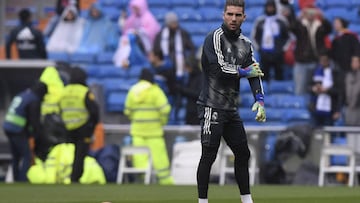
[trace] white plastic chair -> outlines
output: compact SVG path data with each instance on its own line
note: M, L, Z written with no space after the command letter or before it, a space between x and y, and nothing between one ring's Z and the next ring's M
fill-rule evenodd
M12 183L14 182L14 178L13 171L11 163L10 163L7 170L5 178L5 182L8 183Z
M350 187L354 186L355 176L355 162L356 158L355 153L352 149L347 146L324 146L321 152L319 168L319 180L318 184L320 187L325 185L325 178L327 173L336 173L340 172L349 174L348 182L348 186ZM340 155L347 156L348 158L348 164L346 165L330 165L330 157L334 155Z
M150 149L147 147L139 147L128 146L121 148L121 155L119 163L117 178L117 183L122 185L123 181L123 176L126 174L145 174L144 180L144 184L148 185L151 181L152 169L152 158ZM144 154L148 156L148 163L146 168L136 168L131 166L127 166L126 161L129 156L137 155L138 154Z
M174 179L176 185L196 185L197 181L196 182L196 177L197 169L201 155L201 141L196 139L196 140L184 142L175 143L173 147L173 151L171 167L171 173Z
M229 157L233 157L234 156L232 151L231 150L227 145L223 144L223 145L220 150L221 150L220 161L220 165L219 182L220 186L225 184L225 179L227 174L234 174L234 166L228 166L228 161ZM256 152L253 146L249 144L249 148L251 156L250 155L249 166L249 179L250 185L254 185L255 183L255 178L258 171L257 164Z

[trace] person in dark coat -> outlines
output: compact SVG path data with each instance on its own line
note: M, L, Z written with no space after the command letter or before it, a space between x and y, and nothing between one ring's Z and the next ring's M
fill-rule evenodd
M12 157L12 165L14 180L21 182L26 182L27 178L26 174L31 164L32 152L30 148L29 140L30 136L35 138L35 142L43 137L42 126L40 120L40 107L44 96L47 92L47 86L41 82L37 82L31 87L21 92L14 97L9 107L3 123L3 128L9 141ZM35 152L36 153L40 146L35 145Z
M311 74L315 69L317 65L319 58L319 53L328 50L331 45L329 39L329 34L331 34L332 29L331 24L325 17L319 9L314 7L309 6L303 9L298 17L294 19L291 15L288 16L288 20L291 32L296 36L296 46L294 51L295 61L293 70L293 74L295 86L295 94L300 95L305 95L308 93L307 88L311 82Z
M182 97L185 97L187 100L186 105L186 109L185 124L192 125L199 125L200 123L199 119L197 115L197 105L196 103L200 93L201 89L202 82L202 78L201 71L199 67L199 61L194 57L190 57L186 59L185 64L185 69L188 73L188 77L187 81L184 85L180 86L177 88Z
M161 51L164 57L169 57L173 62L175 66L176 76L178 80L182 79L184 75L184 68L185 58L194 54L195 52L195 46L188 31L181 27L179 23L177 15L173 12L168 12L165 17L165 25L157 35L156 35L154 43L154 48L153 48L156 52Z
M16 47L18 52L19 58L24 59L47 59L47 53L45 47L44 39L43 35L41 31L33 27L31 20L32 16L31 12L27 9L22 9L19 13L20 24L11 31L6 41L6 58L9 59L11 58L11 45L16 42Z
M268 81L272 78L270 73L272 68L274 71L274 80L283 80L284 52L283 50L289 39L289 33L286 21L279 15L277 15L276 5L274 0L268 0L265 5L264 11L265 15L258 17L255 23L255 28L252 34L254 48L258 50L260 54L260 65L263 70L264 74L264 80Z
M358 34L348 29L349 22L341 17L334 18L333 25L335 32L336 30L336 35L332 41L331 52L331 56L334 61L341 71L342 71L345 77L346 72L351 72L351 60L353 56L360 56L360 43L358 38Z
M95 96L87 86L86 81L87 75L80 67L73 67L71 71L69 84L65 86L62 97L60 101L61 115L68 133L68 143L74 143L75 147L75 151L71 177L71 183L78 183L83 173L84 167L84 160L89 151L92 138L95 127L99 120L99 108L95 98Z

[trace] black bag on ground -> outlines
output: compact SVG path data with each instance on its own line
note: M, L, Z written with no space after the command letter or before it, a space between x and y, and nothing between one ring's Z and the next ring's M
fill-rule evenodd
M47 155L49 152L51 147L61 143L65 143L67 140L67 131L64 123L60 115L55 113L53 114L48 114L44 116L43 123L43 135L42 137L38 137L35 141L35 152L36 156L40 158L42 161L46 160Z
M310 148L311 140L311 136L313 131L313 127L310 125L305 124L303 125L297 125L291 126L285 131L280 134L277 139L275 146L275 153L277 157L283 161L294 154L296 154L301 158L305 158Z
M297 185L318 185L318 180L319 168L313 163L309 161L306 161L302 163L296 172L293 180L292 184Z
M266 162L260 165L260 181L261 183L272 184L282 184L286 183L286 174L285 170L284 170L281 162L277 160L274 160Z

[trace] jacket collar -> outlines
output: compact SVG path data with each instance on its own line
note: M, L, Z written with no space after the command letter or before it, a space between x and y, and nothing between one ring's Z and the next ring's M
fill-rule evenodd
M239 37L241 33L241 29L240 28L235 31L229 30L225 24L223 23L221 27L222 27L223 30L226 37L230 39L234 39L234 40L238 38Z

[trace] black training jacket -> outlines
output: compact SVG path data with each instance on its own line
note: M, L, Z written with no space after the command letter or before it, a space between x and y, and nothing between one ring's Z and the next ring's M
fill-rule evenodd
M229 30L223 25L212 32L205 38L201 61L203 72L203 84L201 93L197 102L198 104L224 110L235 110L238 108L239 96L239 90L240 80L237 68L240 67L244 68L256 62L255 58L253 56L253 49L250 41L248 38L241 34L241 30L234 32ZM261 80L258 78L250 78L249 81L254 97L257 91L263 93Z
M10 33L6 42L6 56L9 60L11 57L11 47L12 43L16 42L17 51L18 49L19 58L24 59L45 59L47 58L47 54L45 46L44 38L40 30L38 30L32 27L30 23L27 23L20 25L12 30Z

